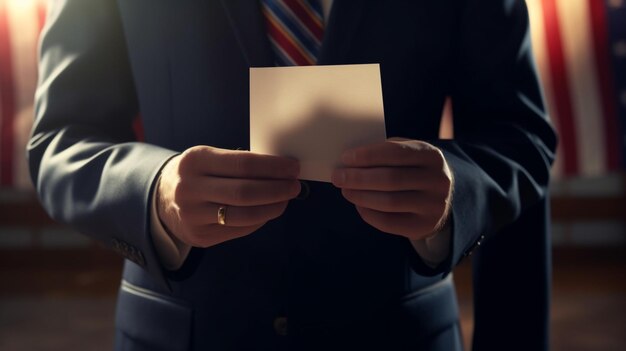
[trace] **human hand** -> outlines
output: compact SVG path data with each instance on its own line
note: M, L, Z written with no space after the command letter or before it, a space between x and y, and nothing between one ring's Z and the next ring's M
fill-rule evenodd
M406 237L412 240L420 240L435 234L445 224L450 208L453 178L447 163L441 151L434 146L423 141L402 139L390 139L384 142L352 149L344 152L341 160L345 168L337 168L332 175L332 183L341 189L344 197L353 204L364 221L381 231Z
M163 168L156 192L158 216L165 228L174 236L185 244L198 247L209 247L222 242L247 235L257 230L270 220L279 217L285 210L289 200L294 198L300 193L300 184L297 178L299 171L299 163L295 160L278 156L262 155L249 152L220 149L208 146L195 146L170 160ZM226 207L225 225L218 224L218 210L222 206Z

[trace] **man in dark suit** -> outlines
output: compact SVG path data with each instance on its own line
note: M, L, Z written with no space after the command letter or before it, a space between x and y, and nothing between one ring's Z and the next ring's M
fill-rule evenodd
M516 279L542 282L529 290L540 292L517 304L547 300L546 191L556 140L546 117L530 53L527 12L523 0L372 1L184 0L67 0L52 3L42 43L36 121L28 151L32 177L44 206L54 218L66 222L127 257L118 301L116 343L118 350L377 349L461 350L458 313L450 273L453 267L476 248L500 241L519 243L531 260L529 271L514 269ZM285 56L275 27L285 13L300 17L297 7L278 15L269 12L294 5L312 11L324 28L320 48L309 50L317 64L381 63L387 135L401 138L346 151L331 183L298 182L298 160L243 151L249 144L248 68L300 63ZM511 280L487 264L479 284L487 296L497 290L494 301L519 296ZM546 302L535 313L512 316L529 323L530 336L517 343L538 350L546 347ZM438 140L441 111L446 95L453 100L455 140ZM514 333L486 336L489 326L504 322L491 320L477 325L476 346L497 344ZM523 219L528 224L537 218L541 229L503 239L502 230ZM491 248L491 266L506 262L506 255L521 256L514 245L503 245L509 252ZM139 111L144 122L145 142L134 140L132 122Z

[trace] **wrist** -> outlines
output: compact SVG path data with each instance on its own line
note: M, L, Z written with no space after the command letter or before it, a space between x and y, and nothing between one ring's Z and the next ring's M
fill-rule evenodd
M157 206L158 193L157 191L160 180L160 174L157 180L157 185L151 199L151 207L150 230L155 249L157 251L160 261L164 268L171 271L175 271L181 267L189 253L191 247L180 240L168 230L158 213Z

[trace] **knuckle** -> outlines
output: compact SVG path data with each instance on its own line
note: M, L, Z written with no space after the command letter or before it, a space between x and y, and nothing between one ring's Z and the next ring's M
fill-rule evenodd
M178 164L179 172L184 173L189 173L195 170L198 164L205 162L207 157L209 157L214 154L213 148L209 146L201 145L197 145L189 148L179 155L179 159Z
M431 159L434 165L437 169L441 169L443 170L445 164L445 160L443 154L440 150L436 149L429 153L431 155Z
M206 151L203 147L199 146L195 146L186 150L179 156L178 167L180 173L187 173L191 171L194 167L194 166L198 161L202 153Z
M191 172L193 162L190 157L183 155L182 154L178 163L178 173L182 175L187 174Z

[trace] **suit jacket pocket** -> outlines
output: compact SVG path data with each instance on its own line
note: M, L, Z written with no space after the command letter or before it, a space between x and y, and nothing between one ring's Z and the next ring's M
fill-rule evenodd
M117 336L126 339L122 344L137 343L138 348L144 347L153 350L182 351L189 350L192 321L192 310L182 302L165 295L122 281L118 298L115 323L118 330Z

